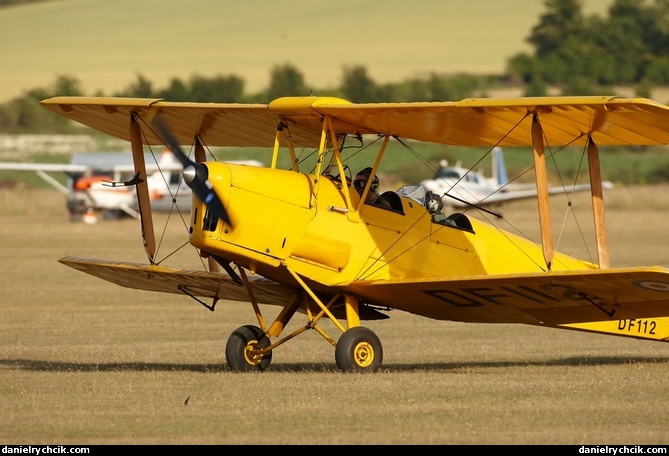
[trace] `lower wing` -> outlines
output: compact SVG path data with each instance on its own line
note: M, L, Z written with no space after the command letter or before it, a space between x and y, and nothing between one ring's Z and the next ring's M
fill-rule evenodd
M337 285L336 289L357 294L368 304L398 309L433 319L485 323L517 323L579 330L663 341L669 341L669 268L651 267L531 274L521 274L441 279L408 279L396 281L361 281ZM221 273L178 269L163 266L73 257L66 257L59 260L63 264L124 287L144 290L239 301L250 301L245 287ZM261 304L286 305L295 294L295 289L262 278L250 279L250 284L255 300ZM382 314L370 308L370 315L360 315L364 320L384 318Z
M124 287L149 291L179 294L186 294L199 297L243 301L248 302L249 298L245 286L232 280L228 276L221 273L180 269L163 266L128 262L120 262L71 256L62 258L58 262L73 268ZM278 283L260 279L249 278L254 295L258 303L267 304L276 304L285 302L294 295L294 291Z
M469 322L518 323L581 330L655 340L669 341L669 269L659 267L635 268L472 277L413 279L395 281L353 282L342 287L366 298L373 304L399 309L434 319Z
M80 271L124 287L142 290L186 295L193 297L229 300L247 302L251 300L245 286L232 280L229 276L221 273L181 269L155 265L127 262L123 262L71 256L60 258L59 262ZM289 305L296 296L296 289L256 276L248 277L251 291L256 303L283 306ZM360 320L376 320L389 317L375 309L360 305ZM329 309L336 318L346 318L344 306L339 305ZM305 312L304 305L298 310ZM208 306L212 311L214 306Z

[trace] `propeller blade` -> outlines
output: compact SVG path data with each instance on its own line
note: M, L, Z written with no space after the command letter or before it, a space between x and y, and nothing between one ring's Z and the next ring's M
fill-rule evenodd
M165 140L166 145L168 146L182 164L184 180L195 194L208 208L212 215L222 220L229 225L232 224L221 200L215 192L211 183L208 179L208 170L205 165L196 162L190 159L183 151L170 131L157 115L153 122Z

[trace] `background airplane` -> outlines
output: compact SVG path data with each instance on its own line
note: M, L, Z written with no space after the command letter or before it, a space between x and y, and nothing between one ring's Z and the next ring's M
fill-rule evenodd
M112 219L125 215L138 218L135 175L132 154L128 153L73 153L70 164L0 162L0 170L9 171L33 171L40 177L67 196L67 207L71 220L82 220L86 223L96 223L98 219L96 212L103 212L105 218ZM145 153L148 186L152 209L156 211L168 211L175 207L190 208L192 195L191 189L182 182L182 166L170 151L165 149L157 160L151 152ZM262 166L262 162L255 160L234 160L233 163ZM65 185L48 173L66 173L67 181Z
M499 205L506 202L537 197L537 192L535 184L513 183L509 181L501 147L494 147L492 151L492 176L487 178L481 170L477 171L461 166L460 161L454 166L448 166L447 160L441 160L439 169L434 178L421 181L420 184L427 190L442 196L442 203L448 207L461 207L474 206L481 207ZM562 194L590 190L590 183L566 186L556 186L548 188L548 194ZM613 183L604 180L602 187L609 190L614 187Z

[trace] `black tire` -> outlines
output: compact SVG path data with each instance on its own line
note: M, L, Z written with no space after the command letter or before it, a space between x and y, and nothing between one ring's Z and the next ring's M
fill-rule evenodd
M248 353L247 348L266 347L269 345L269 340L260 328L252 325L245 325L234 331L230 336L227 342L225 352L227 364L234 371L245 372L253 370L263 371L270 365L272 357L272 352L270 351L261 356L253 357Z
M335 360L339 369L345 372L364 373L376 372L382 363L383 353L381 342L375 333L368 328L362 327L353 327L344 332L338 341L335 350Z

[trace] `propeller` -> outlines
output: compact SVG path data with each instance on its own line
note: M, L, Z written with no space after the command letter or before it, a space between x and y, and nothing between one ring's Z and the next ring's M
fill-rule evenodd
M166 143L181 163L183 167L183 176L186 183L200 200L205 203L212 215L219 218L229 225L231 225L229 217L221 200L215 192L211 183L208 179L208 170L206 166L190 159L183 151L176 140L174 136L163 121L157 115L153 122L161 133Z

